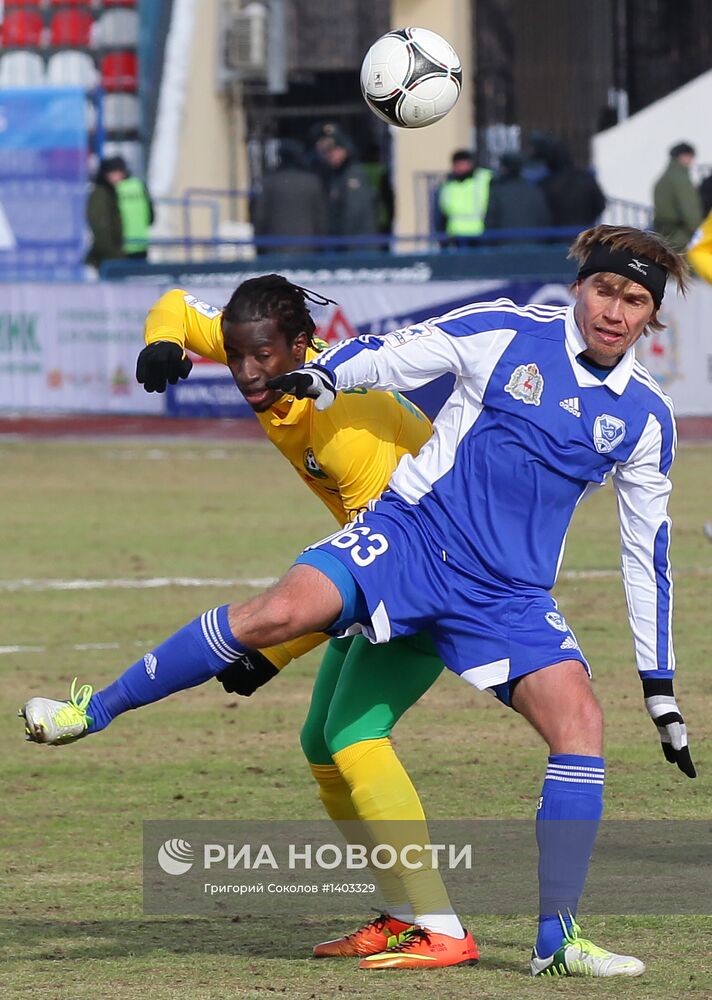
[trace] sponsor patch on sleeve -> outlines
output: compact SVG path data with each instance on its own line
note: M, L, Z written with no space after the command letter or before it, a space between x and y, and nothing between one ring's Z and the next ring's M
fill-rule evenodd
M414 340L431 335L433 332L433 328L425 324L418 324L412 326L393 331L385 335L383 339L390 347L399 348Z
M220 309L205 302L192 295L185 294L184 298L185 304L194 309L202 315L211 320L221 313Z

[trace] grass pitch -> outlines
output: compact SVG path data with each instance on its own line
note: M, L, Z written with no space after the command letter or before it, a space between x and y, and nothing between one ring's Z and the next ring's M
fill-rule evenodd
M482 949L480 967L427 973L361 974L352 962L313 962L308 957L313 943L356 926L318 913L289 923L249 917L249 906L224 919L144 917L141 896L141 832L143 819L321 818L321 808L297 742L318 657L311 654L250 700L227 697L215 682L117 720L103 735L59 750L25 745L16 708L34 693L63 697L74 674L100 688L144 651L207 607L255 592L215 588L47 590L40 581L160 577L243 578L279 575L302 545L334 529L327 514L268 444L12 442L0 443L3 473L0 663L0 744L5 782L0 828L3 859L0 994L3 998L266 998L313 1000L338 996L400 998L529 998L551 993L567 997L708 998L712 995L712 917L583 917L585 932L598 942L642 957L649 968L642 980L532 982L526 975L534 924L532 917L465 916ZM640 696L620 579L608 573L563 579L556 594L593 666L607 722L606 818L711 818L712 683L709 675L712 548L700 528L712 515L712 452L707 447L681 448L675 467L673 564L676 570L677 687L700 776L692 783L666 764ZM447 673L397 728L397 746L431 817L531 818L544 771L545 749L523 721ZM579 509L569 541L564 570L617 570L618 542L612 491L607 489Z

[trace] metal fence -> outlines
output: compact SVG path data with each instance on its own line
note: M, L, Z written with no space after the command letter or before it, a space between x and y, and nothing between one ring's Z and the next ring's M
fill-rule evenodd
M254 192L249 190L190 188L182 197L156 199L157 215L160 221L160 234L151 239L150 259L155 262L180 260L190 263L252 259L275 252L299 254L336 252L344 254L369 251L391 254L459 252L471 248L471 241L456 243L445 233L437 230L435 210L436 191L444 176L437 173L418 173L415 178L416 198L416 233L404 235L373 235L316 237L256 236L250 223L238 220L249 217L249 208ZM511 242L546 243L570 241L581 228L550 228L499 230L484 233L476 242L483 246ZM610 198L601 221L610 224L649 228L653 210L648 206Z

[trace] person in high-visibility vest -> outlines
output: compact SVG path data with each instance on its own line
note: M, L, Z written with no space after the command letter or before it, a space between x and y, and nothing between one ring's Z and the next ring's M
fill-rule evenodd
M115 185L122 226L123 241L122 248L125 256L135 258L146 258L149 244L149 231L154 215L152 203L145 184L138 177L127 175Z
M451 173L438 190L437 199L437 207L441 223L438 228L445 231L455 244L467 243L480 236L484 230L484 221L488 206L492 173L489 169L477 167L472 153L466 150L457 150L451 157Z
M131 175L123 156L108 157L102 161L89 197L87 207L87 219L92 235L92 244L86 258L87 263L98 268L103 261L127 257L143 259L147 257L149 229L154 217L153 207L147 188L141 180Z

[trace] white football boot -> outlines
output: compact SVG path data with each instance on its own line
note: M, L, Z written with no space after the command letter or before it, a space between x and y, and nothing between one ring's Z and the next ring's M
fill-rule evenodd
M564 933L561 947L552 955L542 959L533 948L530 966L532 976L542 976L565 977L569 976L598 977L624 976L633 977L642 975L645 970L645 964L635 957L616 954L599 947L589 940L580 936L581 928L571 916L571 927L567 928L564 919L559 915Z
M76 677L72 683L69 700L60 701L39 697L31 698L17 714L25 720L25 732L27 741L56 746L73 742L85 735L91 722L86 710L93 693L92 687L86 683L76 690Z

